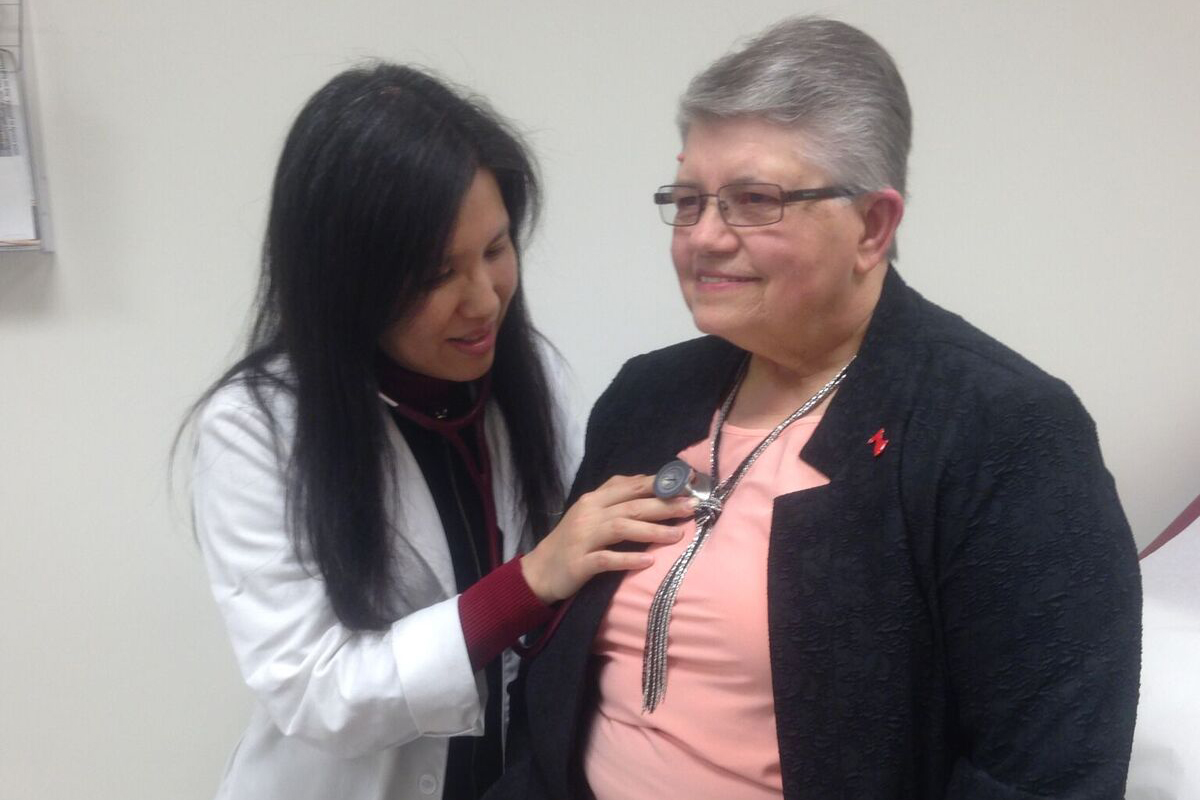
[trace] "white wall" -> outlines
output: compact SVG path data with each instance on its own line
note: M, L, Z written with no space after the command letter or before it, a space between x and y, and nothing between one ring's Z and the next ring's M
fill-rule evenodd
M577 366L588 398L597 395L625 357L693 334L668 267L667 238L647 198L674 170L673 102L690 75L742 36L789 12L822 11L864 26L893 51L908 82L916 117L909 212L902 229L902 270L909 282L1070 382L1091 410L1139 542L1150 540L1200 489L1199 271L1192 249L1200 217L1200 5L1193 0L942 3L667 0L584 4L531 0L506 3L278 0L202 3L180 0L28 0L37 51L45 145L58 244L56 256L0 255L0 609L0 800L208 798L249 709L186 526L186 503L170 502L165 484L166 448L186 406L235 352L250 298L272 165L289 121L307 96L337 70L366 55L423 62L481 91L528 130L545 169L548 208L525 275L537 321Z

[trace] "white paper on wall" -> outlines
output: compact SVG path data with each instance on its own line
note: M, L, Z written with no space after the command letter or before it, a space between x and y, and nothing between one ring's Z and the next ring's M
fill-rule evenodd
M25 108L22 100L16 60L9 51L0 50L0 246L30 246L39 244L36 223L36 204L33 186L30 155L26 134Z

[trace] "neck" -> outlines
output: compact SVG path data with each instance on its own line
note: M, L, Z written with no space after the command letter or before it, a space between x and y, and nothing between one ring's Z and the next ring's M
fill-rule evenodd
M752 352L748 370L728 419L731 424L752 428L772 427L815 394L851 361L860 347L870 320L869 315L848 334L832 345L826 344L821 348L810 351L795 348L784 358ZM833 396L834 391L811 414L821 414Z

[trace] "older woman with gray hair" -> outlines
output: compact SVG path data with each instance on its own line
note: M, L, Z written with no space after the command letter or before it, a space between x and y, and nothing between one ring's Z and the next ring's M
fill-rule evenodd
M1134 544L1088 415L1068 386L908 287L891 264L903 208L911 116L906 90L891 56L864 32L835 21L802 17L781 22L696 76L680 103L683 144L675 180L653 195L664 222L673 227L671 252L683 296L703 337L629 360L596 405L572 497L591 492L613 474L657 473L660 495L692 494L697 504L678 544L651 545L655 564L639 572L599 575L578 595L540 656L528 664L511 769L492 797L897 799L1118 798L1123 793L1138 693L1140 589Z

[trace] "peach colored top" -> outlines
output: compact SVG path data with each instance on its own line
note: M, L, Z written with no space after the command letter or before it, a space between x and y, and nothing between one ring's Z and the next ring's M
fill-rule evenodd
M768 639L766 566L773 501L778 495L827 484L828 479L798 457L821 417L813 416L794 422L756 461L726 504L723 514L692 563L678 593L670 628L666 697L653 714L642 714L641 675L647 616L651 600L667 570L694 536L695 522L683 523L684 536L677 544L650 548L656 559L648 569L627 574L615 594L592 646L598 674L599 698L584 747L583 767L597 800L749 799L782 797L781 771L776 733ZM719 463L724 479L768 432L724 425ZM710 438L686 449L678 455L701 473L708 474Z

